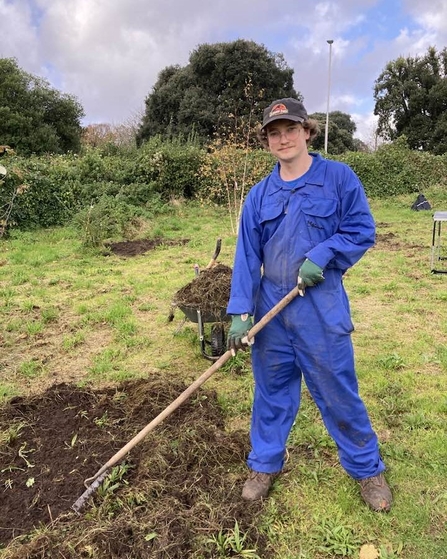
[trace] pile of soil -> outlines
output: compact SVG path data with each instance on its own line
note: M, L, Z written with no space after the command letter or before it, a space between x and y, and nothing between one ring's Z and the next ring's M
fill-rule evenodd
M150 433L126 457L126 473L122 475L115 469L115 479L106 481L87 503L80 516L71 510L71 506L85 490L84 479L89 478L121 448L162 411L186 388L181 379L158 377L123 383L119 387L95 390L65 384L55 385L43 394L27 398L15 397L0 409L0 481L1 485L0 530L0 548L5 559L34 559L46 557L72 559L85 557L106 558L154 559L216 557L218 553L213 537L231 532L237 522L241 531L246 535L246 548L256 549L263 558L269 557L266 541L255 526L263 504L241 502L240 492L246 473L244 463L249 444L246 433L225 431L223 415L214 392L200 390Z
M193 309L198 309L205 313L213 315L220 316L221 310L226 308L229 300L231 284L232 272L231 268L222 264L217 264L215 267L204 270L189 283L179 290L175 295L173 299L173 306L185 307Z
M154 249L159 246L176 246L180 245L182 246L188 243L190 239L170 240L164 239L160 237L157 237L153 239L145 239L133 240L110 243L105 247L111 252L116 255L126 257L133 257L144 253Z

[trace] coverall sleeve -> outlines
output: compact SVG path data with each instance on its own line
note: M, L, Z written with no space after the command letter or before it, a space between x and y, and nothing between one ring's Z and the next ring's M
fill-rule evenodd
M340 176L341 181L337 186L340 203L340 218L336 233L310 250L306 255L311 261L323 268L329 266L345 270L353 266L375 242L375 225L363 187L357 175L347 166L343 164L343 170Z
M240 223L232 275L230 299L227 309L227 314L233 314L254 313L255 299L260 283L262 259L261 252L261 231L258 212L255 205L254 188L249 193L244 204Z

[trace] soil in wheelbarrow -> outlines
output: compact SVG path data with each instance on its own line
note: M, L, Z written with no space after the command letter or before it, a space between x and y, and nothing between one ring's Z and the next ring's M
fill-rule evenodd
M179 290L175 295L173 301L174 305L198 309L205 313L218 316L220 315L221 310L226 308L229 300L230 294L232 271L230 267L222 264L218 264L210 269L205 269L189 283Z
M0 409L0 469L1 475L0 544L2 558L11 559L63 558L69 559L94 557L98 559L130 558L135 559L200 558L220 556L214 538L221 533L231 535L236 523L246 537L245 548L256 549L259 556L267 558L272 556L264 536L257 530L262 504L241 502L240 492L246 472L243 465L248 447L247 434L239 431L227 432L215 392L201 389L181 406L132 450L124 463L113 470L114 477L107 480L89 500L79 516L70 507L85 490L83 480L90 477L151 420L170 404L186 387L183 380L170 375L123 383L119 387L96 390L65 384L55 385L42 394L28 398L15 397Z

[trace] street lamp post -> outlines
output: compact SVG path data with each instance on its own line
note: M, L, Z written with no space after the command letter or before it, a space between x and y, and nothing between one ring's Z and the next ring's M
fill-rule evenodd
M332 45L334 41L332 39L326 41L329 45L329 57L328 80L327 103L326 119L325 134L325 138L324 147L325 153L327 153L328 143L329 116L330 95L331 79L331 71L332 49Z

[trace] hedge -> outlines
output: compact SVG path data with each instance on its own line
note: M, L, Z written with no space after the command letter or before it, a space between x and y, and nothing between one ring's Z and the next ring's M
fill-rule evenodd
M1 163L9 170L6 178L0 185L0 227L7 220L9 225L21 228L44 227L64 224L82 209L95 204L105 195L142 209L151 207L154 198L166 202L173 198L198 199L227 205L229 191L234 197L242 196L272 168L274 162L270 154L263 150L245 150L230 146L222 146L218 149L207 149L194 144L177 141L164 142L155 137L139 149L108 155L92 148L80 156L67 155L21 158L13 155L4 157ZM409 150L402 139L392 144L383 145L374 153L349 152L333 158L348 163L359 176L369 197L383 198L423 191L429 187L446 184L447 170L447 155L440 156Z

